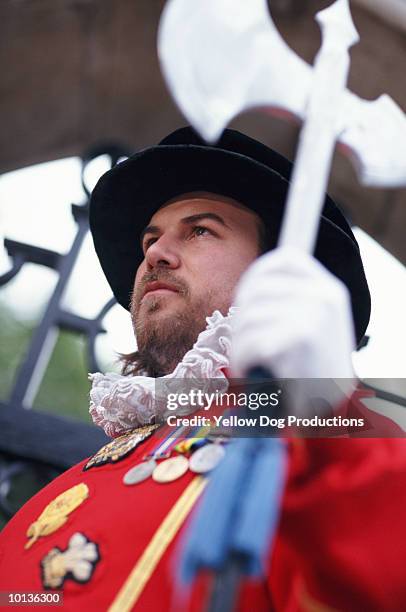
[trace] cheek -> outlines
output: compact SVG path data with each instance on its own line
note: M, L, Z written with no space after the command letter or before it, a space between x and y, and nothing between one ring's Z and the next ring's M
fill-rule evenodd
M243 250L213 252L208 255L199 267L199 283L201 291L212 290L219 293L231 295L238 281L242 274L254 260L257 254L255 249L241 249Z
M255 247L249 244L240 244L240 247L223 254L217 261L217 269L223 269L225 277L231 279L236 282L258 255L258 251L256 245ZM218 264L219 260L221 263L220 267Z
M146 271L146 267L145 262L142 262L138 268L135 277L134 282L133 289L135 289L142 278Z

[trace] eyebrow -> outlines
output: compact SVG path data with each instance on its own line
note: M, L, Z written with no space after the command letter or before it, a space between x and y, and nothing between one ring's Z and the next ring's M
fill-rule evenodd
M192 215L188 216L181 219L181 223L187 225L191 225L202 220L207 219L215 221L225 227L229 229L231 228L227 225L222 217L215 213L209 212L205 212ZM144 238L146 234L150 234L155 235L159 234L160 230L159 226L155 225L147 225L142 232L140 238L141 247L142 247Z

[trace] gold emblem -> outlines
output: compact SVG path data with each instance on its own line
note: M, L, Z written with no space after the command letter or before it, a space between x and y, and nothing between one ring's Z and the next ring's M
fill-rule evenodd
M94 455L90 459L82 469L87 470L93 467L97 467L109 463L114 463L124 458L138 446L143 441L152 435L152 434L160 425L154 424L132 430L129 432L111 441L111 442L104 446Z
M30 548L37 540L40 537L52 534L63 525L67 521L68 517L89 495L89 490L86 484L81 483L65 491L48 504L36 521L31 524L27 531L26 537L31 538L25 545L26 549Z
M95 543L89 540L82 533L78 532L71 537L67 548L63 551L57 547L53 548L41 561L42 577L42 581L44 588L55 589L60 588L68 577L77 582L82 583L88 582L93 574L96 565L100 558L98 547Z

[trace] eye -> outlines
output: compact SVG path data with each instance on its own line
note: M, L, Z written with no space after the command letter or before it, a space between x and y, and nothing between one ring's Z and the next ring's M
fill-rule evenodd
M197 236L201 236L207 234L213 234L213 232L206 227L202 226L194 226L192 229L192 235Z
M159 239L156 237L152 237L144 241L143 248L144 254L145 254L149 247Z

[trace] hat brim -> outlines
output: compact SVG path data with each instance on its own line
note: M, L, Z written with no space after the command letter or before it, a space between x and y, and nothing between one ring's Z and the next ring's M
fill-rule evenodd
M194 145L159 145L141 151L118 165L101 177L92 194L90 210L90 224L96 251L107 279L118 302L128 310L136 271L144 257L140 243L141 232L148 224L152 215L165 203L176 196L195 191L208 191L233 198L257 213L265 223L270 237L270 248L276 246L289 184L285 178L265 165L244 155L219 148ZM368 324L370 312L370 296L357 243L347 222L332 200L327 197L321 220L315 255L326 267L346 284L351 296L357 340L361 340Z

